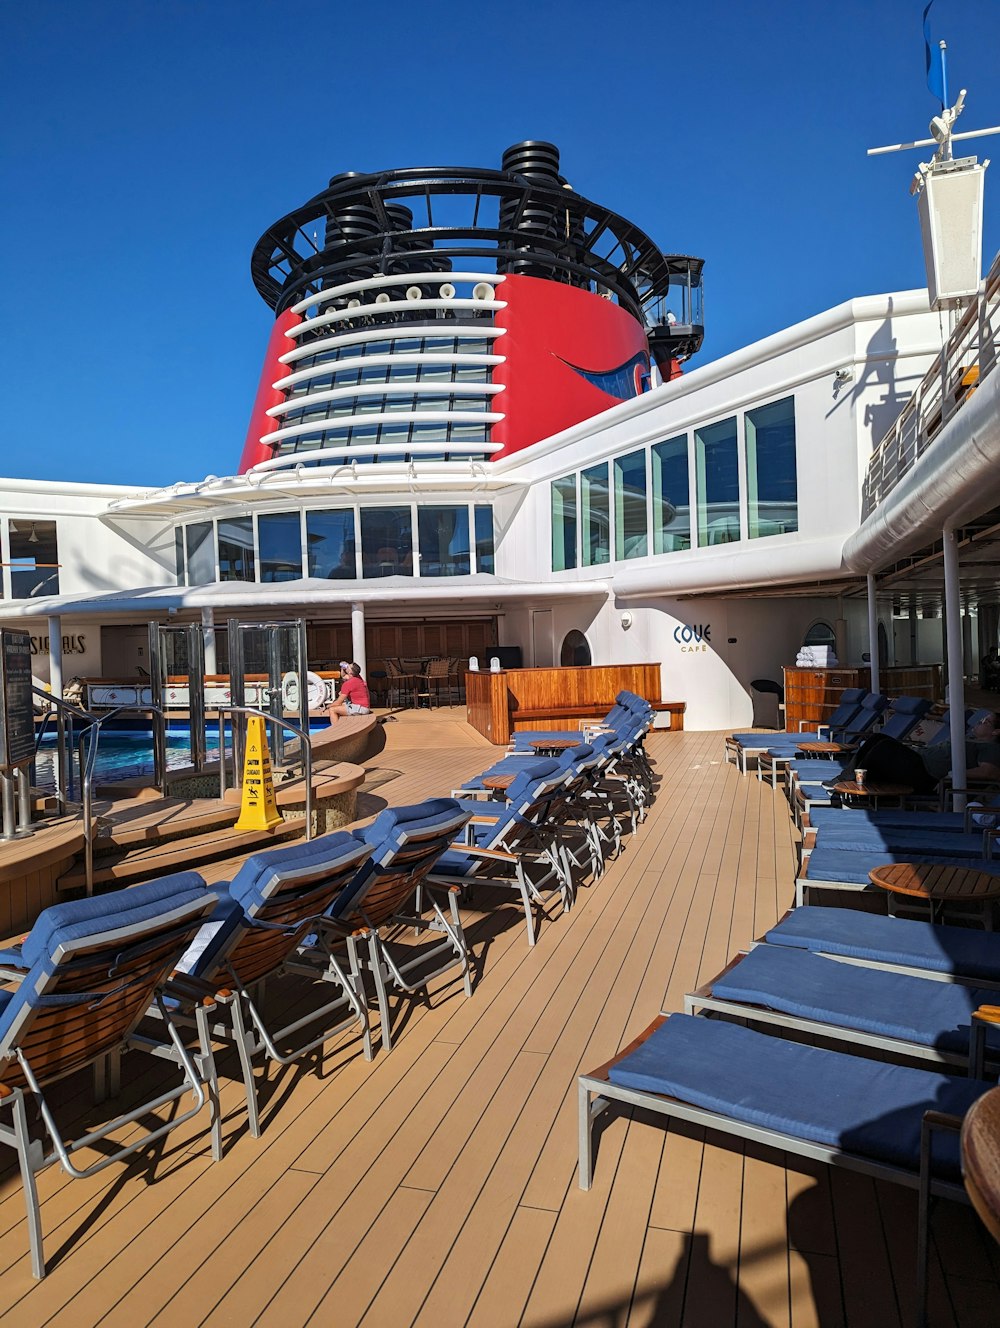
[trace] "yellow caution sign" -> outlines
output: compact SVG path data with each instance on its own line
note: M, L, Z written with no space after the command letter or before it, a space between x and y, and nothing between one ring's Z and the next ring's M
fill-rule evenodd
M252 715L248 718L240 816L235 825L236 830L250 830L269 829L283 821L276 803L269 751L266 738L265 722L262 716Z

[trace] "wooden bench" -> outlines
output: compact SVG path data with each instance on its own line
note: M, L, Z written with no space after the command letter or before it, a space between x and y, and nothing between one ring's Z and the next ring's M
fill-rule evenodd
M514 731L535 727L571 730L579 726L580 721L604 718L613 703L570 706L560 706L514 709L511 713L511 723ZM687 703L680 701L649 702L652 709L659 714L667 714L670 720L665 727L670 731L683 731L683 718Z

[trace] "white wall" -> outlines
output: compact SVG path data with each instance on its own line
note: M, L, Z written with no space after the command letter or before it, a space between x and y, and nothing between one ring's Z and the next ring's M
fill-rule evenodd
M174 584L174 524L165 518L105 521L100 518L110 501L132 492L119 486L0 479L0 518L11 520L55 520L59 564L59 594L99 593L115 589ZM6 521L2 521L4 562L9 551L6 541Z

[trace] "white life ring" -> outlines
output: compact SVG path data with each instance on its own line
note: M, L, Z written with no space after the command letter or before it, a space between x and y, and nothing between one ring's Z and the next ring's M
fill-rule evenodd
M310 671L306 673L308 707L310 711L322 709L326 703L326 683L316 674ZM289 671L283 676L281 686L282 703L285 710L294 711L299 710L299 674Z

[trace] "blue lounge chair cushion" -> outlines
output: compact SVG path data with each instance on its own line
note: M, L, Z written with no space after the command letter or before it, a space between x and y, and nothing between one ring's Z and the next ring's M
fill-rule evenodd
M917 1172L923 1112L933 1109L961 1116L990 1087L988 1083L884 1063L773 1038L730 1023L685 1015L672 1015L643 1044L609 1071L611 1081L624 1087L666 1095L747 1124ZM960 1175L957 1135L941 1136L936 1141L934 1171L951 1179Z
M839 778L844 768L844 762L835 760L809 759L791 761L790 768L798 778L800 783L815 783Z
M456 800L448 798L436 798L417 804L388 808L379 813L370 825L358 831L359 838L374 848L372 861L378 862L380 853L397 849L407 835L433 834L437 829L442 834L446 824L452 821L460 809Z
M978 1006L996 1001L996 992L855 965L789 947L759 945L711 985L714 997L762 1007L786 1014L875 1035L890 1037L963 1055L968 1053L971 1015ZM1000 1047L1000 1028L989 1027L986 1040L994 1049Z
M825 881L858 884L868 883L870 870L883 864L913 862L917 856L913 850L892 851L871 849L862 851L818 846L809 856L805 876L809 881L818 882ZM1000 860L949 856L920 852L919 862L950 866L960 865L964 868L1000 877Z
M850 808L820 807L810 813L810 825L817 830L839 825L847 812L852 820L864 825L935 830L964 831L965 825L964 813L892 809L881 809L877 810Z
M15 990L6 992L0 1011L0 1043L24 1007L39 1004L46 996L39 988L59 969L54 957L60 945L147 922L171 910L211 896L201 875L193 871L176 874L126 889L54 906L42 912L20 950L23 964L30 969Z
M983 835L981 831L969 833L936 829L864 824L860 819L847 814L838 821L825 823L818 833L817 846L825 850L844 850L856 852L905 852L923 858L927 853L967 858L982 858L984 850Z
M875 963L895 964L976 980L1000 981L1000 934L914 920L903 920L859 912L853 909L807 906L793 910L765 935L768 944L788 946Z
M306 879L327 865L331 871L339 869L344 859L357 852L360 837L346 831L337 831L309 841L281 846L253 855L246 860L228 886L227 894L251 915L265 904L273 884L275 873L290 873L301 871Z
M327 910L327 916L334 919L350 917L357 910L374 877L397 871L413 873L415 889L417 881L438 858L469 817L455 799L428 799L425 803L386 809L378 815L373 823L359 832L359 837L374 848L371 856ZM415 838L421 840L416 857L408 853L405 861L396 863L400 853Z
M166 911L165 905L179 907L206 893L208 889L200 873L189 870L125 889L52 906L41 913L20 948L21 963L28 968L50 957L60 943L143 922Z

